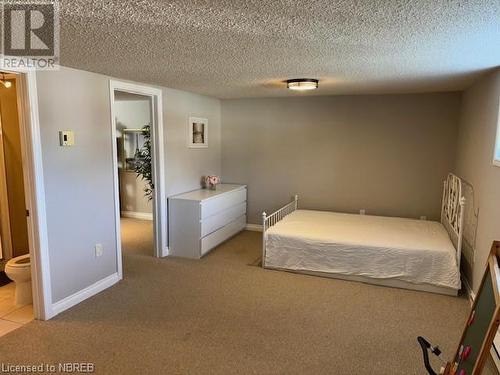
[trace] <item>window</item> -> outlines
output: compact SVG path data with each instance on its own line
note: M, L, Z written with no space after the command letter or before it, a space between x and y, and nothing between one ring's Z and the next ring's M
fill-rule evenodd
M500 167L500 108L499 109L499 114L497 120L497 129L495 146L493 160L493 164ZM500 103L499 102L499 107L500 107Z

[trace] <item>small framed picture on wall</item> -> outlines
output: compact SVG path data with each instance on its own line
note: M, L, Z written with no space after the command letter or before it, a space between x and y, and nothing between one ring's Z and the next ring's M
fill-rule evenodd
M195 117L189 117L188 132L188 148L208 148L208 119Z

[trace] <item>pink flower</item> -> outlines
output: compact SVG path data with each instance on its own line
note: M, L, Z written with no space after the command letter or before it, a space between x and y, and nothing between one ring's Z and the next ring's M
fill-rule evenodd
M220 178L217 176L214 175L204 176L204 182L206 186L214 186L220 183Z

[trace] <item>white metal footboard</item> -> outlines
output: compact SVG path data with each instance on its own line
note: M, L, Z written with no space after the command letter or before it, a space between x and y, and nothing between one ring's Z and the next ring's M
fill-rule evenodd
M266 231L271 227L275 225L285 217L295 211L298 207L298 195L295 195L292 201L273 213L267 216L266 212L262 212L263 233L262 254L262 267L265 267L265 263L266 247L267 236Z

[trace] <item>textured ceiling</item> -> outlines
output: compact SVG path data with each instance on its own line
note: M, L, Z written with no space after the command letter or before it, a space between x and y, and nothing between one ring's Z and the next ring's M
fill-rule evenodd
M459 90L467 87L483 72L500 64L500 0L393 0L280 0L274 1L252 0L209 0L205 1L119 0L111 1L61 0L61 65L107 74L116 77L166 86L222 98L303 95L287 91L282 81L289 78L311 77L320 79L320 89L306 95L413 92Z

